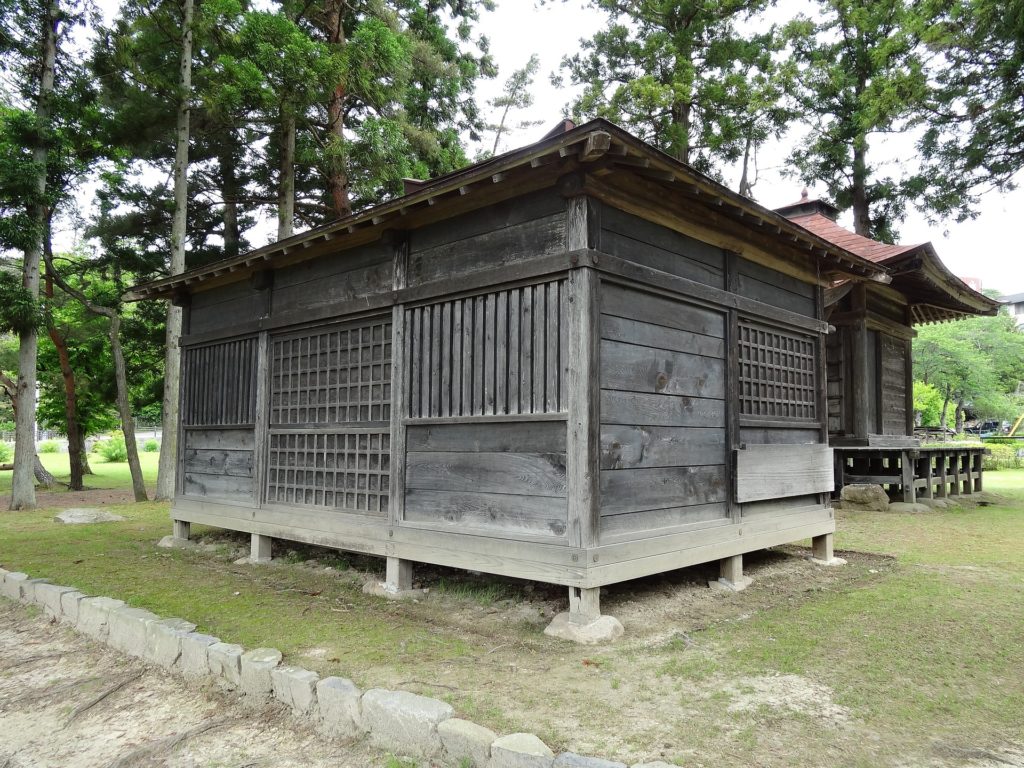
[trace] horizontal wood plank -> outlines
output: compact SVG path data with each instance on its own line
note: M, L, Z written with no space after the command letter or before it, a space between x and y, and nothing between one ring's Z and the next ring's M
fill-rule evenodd
M725 315L719 312L665 297L613 284L603 283L601 293L601 312L605 314L636 320L718 338L725 338Z
M184 467L186 472L208 474L216 474L243 477L252 477L253 467L253 450L196 449L186 449L184 453Z
M710 427L725 427L725 405L723 400L658 394L649 394L612 390L601 390L601 424Z
M690 353L713 358L725 358L725 344L723 339L651 323L603 314L601 318L601 337L608 340L619 341L667 350Z
M185 428L185 449L254 450L254 429L191 429Z
M566 493L565 453L525 453L411 452L407 454L406 489L414 489L503 493L530 496L551 496L564 497Z
M184 493L187 495L244 500L251 499L253 492L253 482L251 477L244 477L186 472L184 476Z
M722 502L727 501L725 466L698 466L616 470L603 470L600 477L601 495L601 516L622 514L630 512Z
M539 453L564 453L566 449L566 425L564 421L536 421L532 422L515 422L468 424L422 425L410 424L407 429L407 450L415 452L443 451L468 452L516 452Z
M602 542L609 538L631 533L645 532L729 520L728 507L723 503L708 504L648 510L601 517L600 526Z
M725 464L727 459L725 443L725 430L720 428L667 427L653 426L612 425L604 424L601 428L601 469L626 469L635 468Z
M735 452L736 502L746 502L834 491L834 475L832 449L826 445L753 446Z
M497 535L531 534L536 535L565 536L567 524L567 502L565 498L544 496L527 496L493 493L436 491L416 489L408 489L405 499L405 521L431 523L449 527L462 528L486 529Z
M725 364L723 360L703 357L687 353L662 350L614 341L603 340L600 346L600 386L605 389L711 398L723 398L725 394Z

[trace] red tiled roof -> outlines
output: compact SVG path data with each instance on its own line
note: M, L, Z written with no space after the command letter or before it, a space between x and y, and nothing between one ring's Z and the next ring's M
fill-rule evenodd
M921 244L909 245L893 245L879 242L847 230L831 219L819 213L813 213L788 217L794 223L798 224L812 233L832 243L872 262L879 263L919 248Z

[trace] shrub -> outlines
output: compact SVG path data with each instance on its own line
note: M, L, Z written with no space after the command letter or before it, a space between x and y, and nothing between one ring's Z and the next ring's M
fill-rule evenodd
M114 432L110 439L97 444L97 451L108 463L119 463L127 461L127 450L123 434L119 432Z
M5 464L10 463L13 459L13 448L9 443L0 442L0 464Z
M146 440L143 444L143 448L144 452L158 452L160 448L160 443L155 439L151 438Z
M1015 469L1024 466L1024 459L1018 457L1017 452L1018 448L1014 445L996 444L985 444L991 454L983 457L983 470L991 471L1002 469Z
M53 440L47 440L40 443L38 447L38 452L45 454L53 454L59 452L59 444Z

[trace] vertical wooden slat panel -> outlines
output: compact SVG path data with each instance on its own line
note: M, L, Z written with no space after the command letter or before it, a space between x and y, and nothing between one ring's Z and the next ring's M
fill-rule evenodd
M495 358L495 403L494 414L509 414L507 395L508 391L507 381L508 357L509 342L508 337L508 294L505 290L496 295Z
M440 416L448 417L452 415L451 406L452 376L452 331L451 322L452 306L449 301L441 306L441 341L439 367L440 371Z
M472 367L474 374L474 398L473 413L485 414L485 338L486 334L485 319L485 297L479 296L474 298L474 347Z
M559 297L559 283L552 282L545 285L546 301L546 358L545 408L546 412L556 412L560 410L558 395L559 356L559 317L558 313Z
M508 292L508 336L507 359L507 397L509 413L517 414L521 413L520 390L520 299L521 293L519 289L514 289Z
M522 308L520 326L520 386L521 412L525 414L533 413L533 369L534 361L533 356L534 312L532 287L522 288L521 303Z
M543 285L533 286L534 328L533 351L534 364L533 369L533 412L538 413L545 411L545 389L546 381L545 372L547 363L546 358L547 347L546 342L546 327L547 317L545 307L545 289Z
M496 412L496 384L495 380L496 362L496 298L494 294L489 294L482 299L484 318L484 333L483 380L484 384L483 405L483 414L491 415Z

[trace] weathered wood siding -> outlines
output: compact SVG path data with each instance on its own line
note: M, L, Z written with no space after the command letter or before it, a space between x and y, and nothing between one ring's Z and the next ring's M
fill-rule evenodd
M815 287L765 266L743 259L737 259L734 292L763 303L810 317L816 317Z
M427 226L411 233L407 274L408 286L414 286L554 254L565 250L565 200L553 190L545 190Z
M185 495L207 497L214 499L247 503L253 503L254 430L246 429L186 429L183 450L183 491Z
M606 205L601 210L601 224L600 247L603 252L665 272L719 288L725 288L724 263L724 253L721 249Z
M906 345L903 340L883 333L879 337L880 377L880 418L881 435L905 435L907 431L907 372Z
M827 367L827 401L828 429L830 434L842 434L846 432L848 419L846 412L848 405L847 389L848 385L849 355L848 328L840 328L829 334L826 341Z
M567 528L566 450L567 289L565 280L553 280L405 309L405 384L407 392L404 521L410 524L511 538L532 537L565 537Z
M560 413L566 408L565 371L567 360L567 301L565 280L558 280L406 309L406 323L409 354L407 387L410 418L511 414Z
M725 315L696 305L605 283L601 290L600 343L601 430L600 525L601 539L719 519L727 517Z
M202 334L220 331L225 331L225 335L229 335L231 327L258 319L264 314L265 300L263 292L254 290L248 281L242 281L197 293L191 298L188 333L193 334Z
M272 313L276 315L306 311L314 311L343 302L390 291L392 284L394 247L378 242L368 245L296 264L276 271L274 277Z
M566 480L566 425L564 421L409 425L407 435L405 520L439 527L509 536L565 536L567 521Z

